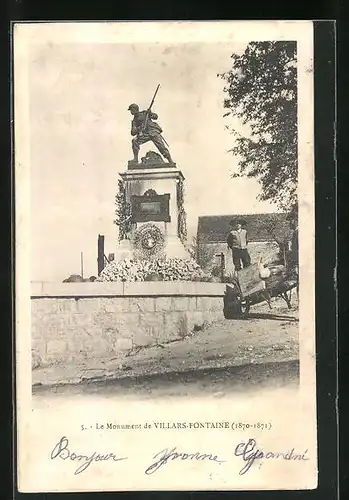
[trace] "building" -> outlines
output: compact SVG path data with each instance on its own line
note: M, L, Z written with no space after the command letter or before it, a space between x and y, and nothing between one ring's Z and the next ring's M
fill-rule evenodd
M275 257L280 250L283 251L283 247L287 245L291 237L291 229L287 218L289 214L283 213L266 213L262 214L238 214L215 216L199 216L198 223L196 244L197 250L197 258L202 268L209 270L219 267L220 263L219 255L223 253L225 260L225 267L227 272L233 271L233 265L231 251L227 246L226 240L228 235L232 228L230 224L232 220L243 220L247 231L249 244L248 248L252 263L257 262L261 256L267 260L273 256Z

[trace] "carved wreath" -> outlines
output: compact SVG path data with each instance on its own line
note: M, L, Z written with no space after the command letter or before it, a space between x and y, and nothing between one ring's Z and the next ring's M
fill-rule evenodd
M165 242L163 234L159 228L153 224L147 224L140 227L135 233L133 242L135 250L139 257L145 259L149 258L156 255L163 250Z

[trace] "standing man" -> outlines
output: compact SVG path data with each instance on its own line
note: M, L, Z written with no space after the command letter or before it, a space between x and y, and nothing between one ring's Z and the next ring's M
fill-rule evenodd
M238 220L239 221L231 221L232 230L229 234L227 238L227 243L228 247L232 250L232 256L235 269L237 271L241 270L242 266L244 268L248 267L251 263L250 256L248 252L247 245L248 247L247 231L242 226L242 221Z
M161 136L162 130L160 126L152 120L158 120L158 115L150 111L139 111L139 106L134 103L127 107L133 117L131 128L131 135L135 137L132 140L132 148L134 156L133 162L138 163L138 157L141 144L152 141L159 151L168 162L172 163L173 161L169 152L165 145L163 137Z

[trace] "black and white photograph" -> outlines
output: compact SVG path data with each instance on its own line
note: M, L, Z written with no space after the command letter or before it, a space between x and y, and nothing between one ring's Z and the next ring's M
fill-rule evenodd
M16 189L16 314L18 438L18 485L21 492L167 490L313 489L317 484L316 409L315 380L313 94L312 22L308 21L245 22L19 23L14 26L15 173Z

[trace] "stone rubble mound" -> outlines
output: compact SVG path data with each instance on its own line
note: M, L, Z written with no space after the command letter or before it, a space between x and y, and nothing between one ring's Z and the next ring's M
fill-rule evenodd
M125 259L121 261L113 261L107 264L96 281L116 281L127 282L150 281L209 281L210 278L193 259L171 258L167 259L141 260Z

